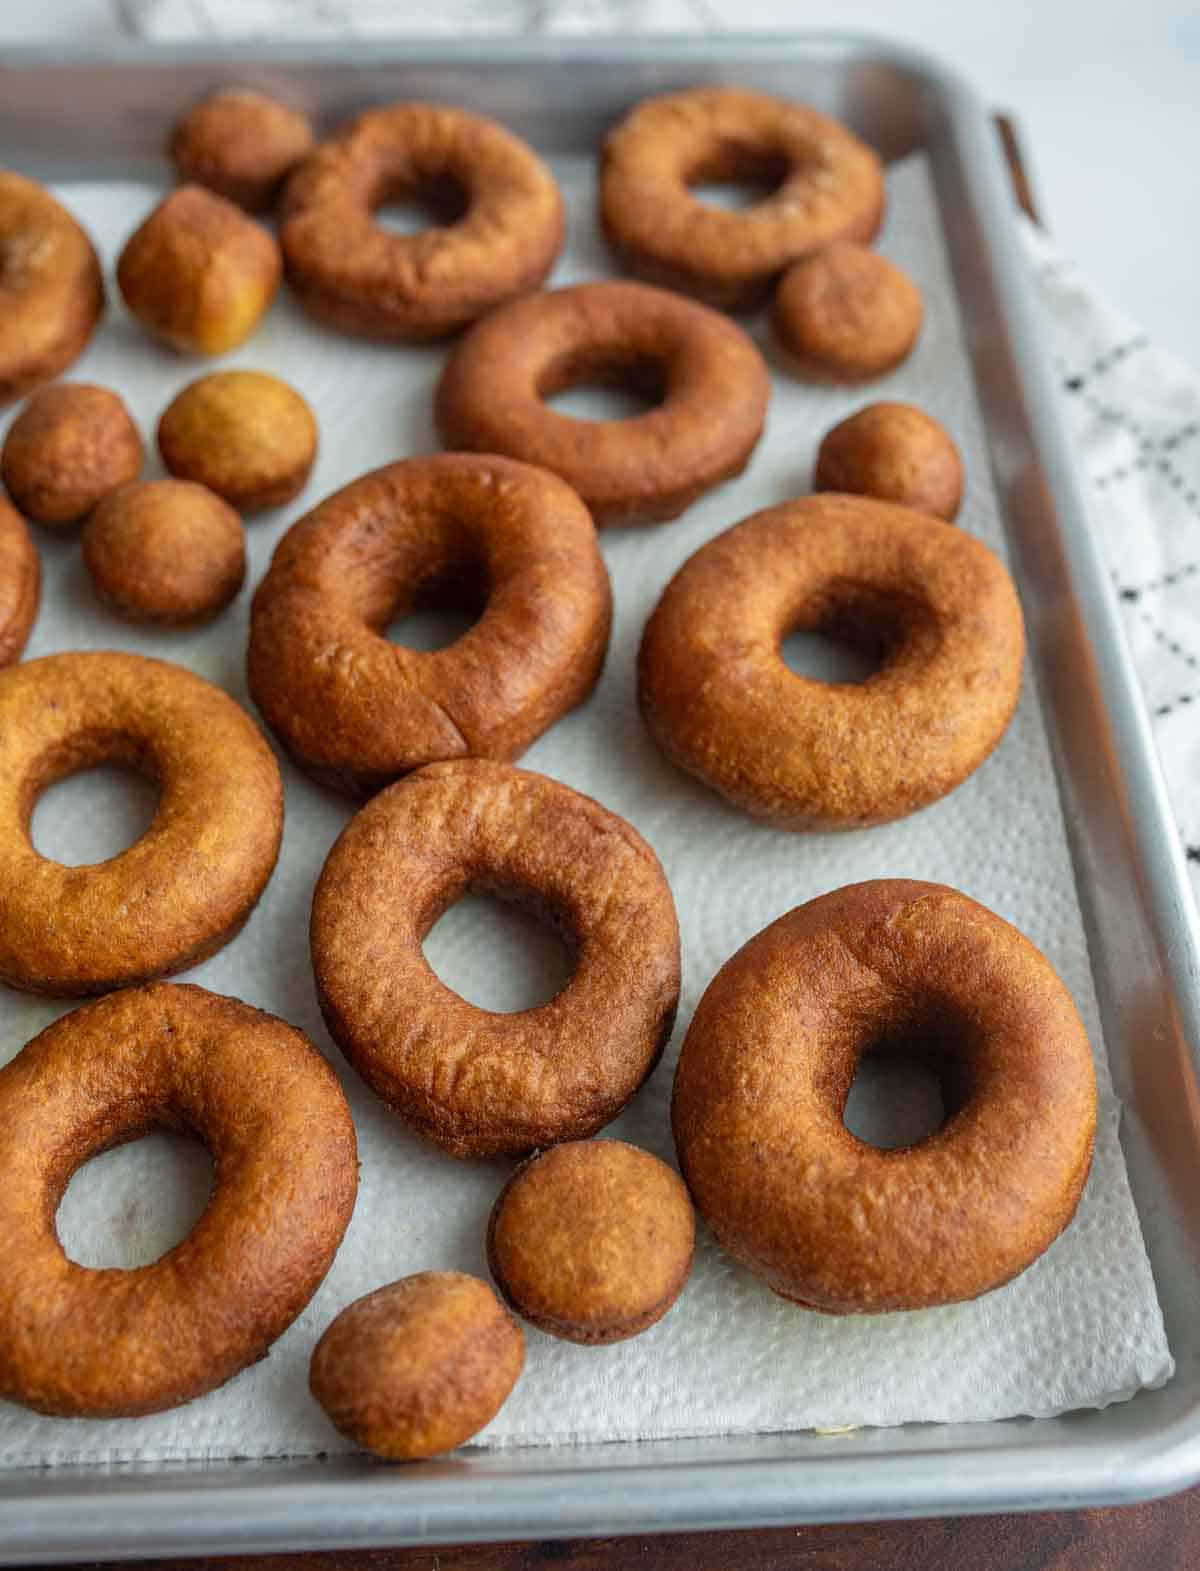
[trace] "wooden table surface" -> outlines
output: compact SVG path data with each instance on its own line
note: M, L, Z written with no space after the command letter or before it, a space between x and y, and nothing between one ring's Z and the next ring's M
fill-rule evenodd
M551 1566L564 1571L754 1571L1200 1571L1200 1491L1199 1487L1165 1500L1113 1509L732 1532L688 1533L635 1537L290 1555L138 1562L142 1571L389 1571L541 1571ZM997 125L1019 205L1038 222L1039 214L1015 125L1007 116L997 116Z

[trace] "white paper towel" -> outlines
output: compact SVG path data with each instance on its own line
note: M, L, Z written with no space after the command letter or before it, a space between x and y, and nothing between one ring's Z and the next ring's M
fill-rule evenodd
M868 392L815 389L777 372L767 434L748 472L669 525L601 537L615 587L616 621L604 679L590 703L539 740L523 761L588 792L633 821L661 855L679 905L685 957L679 1030L661 1068L611 1131L671 1158L668 1101L677 1043L704 986L732 950L786 909L836 885L885 874L933 879L955 885L1015 922L1050 955L1078 1002L1096 1051L1103 1110L1093 1173L1075 1223L1019 1280L975 1303L921 1313L838 1320L786 1306L702 1236L695 1271L681 1302L649 1333L613 1348L576 1348L529 1329L526 1374L482 1441L495 1444L777 1431L819 1426L984 1419L1102 1405L1167 1380L1173 1368L1125 1171L1057 795L1031 682L1000 750L953 796L903 823L847 836L791 836L755 824L663 762L637 719L633 667L641 626L670 575L702 542L754 509L806 490L819 435L869 398L910 398L947 423L964 450L969 486L961 526L1004 548L934 202L920 162L893 168L886 251L914 274L927 294L927 323L914 357ZM0 1403L0 1462L289 1455L347 1448L307 1395L306 1366L314 1340L338 1309L367 1290L415 1269L455 1267L484 1274L484 1222L508 1163L457 1163L419 1142L357 1083L327 1039L313 995L305 931L311 889L329 846L352 810L284 765L288 812L282 860L257 913L238 940L188 978L277 1012L311 1033L343 1074L359 1130L363 1164L359 1204L338 1260L318 1296L265 1360L215 1393L176 1412L125 1422L52 1421ZM249 524L252 585L284 528L319 498L372 466L436 447L429 406L443 351L363 345L318 329L282 299L251 343L222 363L269 369L292 381L317 408L322 450L307 494L289 509ZM207 1171L202 1156L179 1160L180 1143L156 1137L89 1163L72 1184L59 1219L65 1246L92 1264L140 1264L177 1236L203 1202ZM182 661L247 702L243 671L249 591L209 629L165 635L120 624L95 604L74 543L42 537L46 598L28 656L68 647L123 647ZM513 946L485 904L468 903L447 914L426 947L444 979L495 1008L522 1004L555 973L554 946ZM199 368L151 344L117 307L72 375L117 386L148 434L167 401ZM34 825L41 847L85 861L116 850L112 814L129 803L94 775L65 782L46 796ZM155 196L147 187L78 185L61 191L110 261ZM570 202L569 249L554 278L563 283L610 271L593 219L591 161L566 159L557 168ZM0 1062L68 1006L0 993Z

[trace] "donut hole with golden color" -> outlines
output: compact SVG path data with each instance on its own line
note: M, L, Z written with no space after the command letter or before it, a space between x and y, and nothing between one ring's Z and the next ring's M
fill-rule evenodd
M178 121L169 139L168 154L182 182L202 185L253 214L267 212L273 205L287 176L313 148L313 132L306 115L266 95L244 89L232 88L219 91L201 100Z
M306 485L316 455L319 435L315 417L307 401L285 381L266 373L248 369L214 372L188 385L172 400L159 421L157 439L162 460L172 476L202 484L243 513L282 505L292 500Z
M804 376L838 382L857 382L880 376L902 363L910 355L922 328L923 306L919 289L898 266L866 246L843 241L794 264L783 274L771 307L771 326L792 367Z
M9 428L0 457L0 475L13 500L26 516L50 527L70 526L86 516L106 495L138 478L144 461L143 441L121 397L110 389L89 383L55 383L37 390Z
M867 406L831 429L820 443L814 475L814 490L854 493L912 508L950 522L958 515L963 493L963 465L955 443L942 425L924 411L907 403L881 402Z

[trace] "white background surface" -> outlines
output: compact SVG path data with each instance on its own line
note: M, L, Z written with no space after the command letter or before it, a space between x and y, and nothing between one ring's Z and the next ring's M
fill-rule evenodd
M891 0L692 0L670 7L671 16L692 14L747 29L821 28L889 35L934 53L965 75L990 102L1014 112L1022 125L1046 219L1060 244L1126 313L1138 320L1153 337L1200 367L1200 290L1195 279L1200 240L1200 0ZM48 38L101 41L117 28L112 0L0 0L0 43ZM419 14L420 6L397 3L398 14Z

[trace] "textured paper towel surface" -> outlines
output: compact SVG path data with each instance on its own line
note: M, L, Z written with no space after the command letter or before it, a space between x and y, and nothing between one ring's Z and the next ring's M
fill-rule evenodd
M603 681L590 703L540 739L523 761L590 793L637 824L662 857L678 903L685 949L680 1029L658 1072L611 1131L671 1158L667 1105L677 1044L704 986L732 950L789 907L847 881L894 874L955 884L1017 924L1050 955L1079 1004L1096 1051L1104 1106L1094 1169L1076 1222L1019 1280L975 1303L915 1314L844 1320L796 1311L701 1238L695 1272L682 1300L658 1326L630 1343L602 1349L575 1348L529 1329L526 1374L482 1439L493 1444L615 1439L1048 1414L1122 1399L1173 1370L1121 1154L1082 929L1044 735L1029 682L1012 728L994 757L952 797L906 822L848 836L791 836L756 825L668 766L651 746L634 709L634 659L641 628L664 584L700 543L752 510L806 490L819 435L867 398L913 399L947 423L963 448L970 483L960 524L1001 549L1003 543L932 197L919 163L893 169L891 215L882 248L911 270L927 293L927 326L911 362L866 393L813 390L777 372L767 434L748 472L667 526L602 537L617 602L614 635ZM305 932L311 889L327 850L352 809L285 767L288 816L281 862L258 911L238 940L187 978L277 1012L311 1033L342 1073L358 1124L363 1164L359 1205L334 1269L311 1305L265 1359L217 1392L175 1412L129 1422L52 1421L0 1403L0 1461L302 1455L346 1448L307 1394L306 1367L315 1338L337 1310L364 1292L415 1269L455 1267L484 1274L483 1226L508 1164L455 1162L418 1142L355 1081L326 1036L313 995ZM311 485L297 504L249 525L252 584L285 526L320 498L373 465L435 448L429 409L442 352L361 345L311 325L283 300L251 343L222 363L268 368L291 380L317 407L323 447ZM129 1265L154 1257L197 1214L208 1180L203 1160L158 1137L96 1159L73 1182L59 1219L65 1246L92 1264ZM247 703L243 666L249 591L210 628L166 636L120 624L95 604L74 544L39 536L46 568L45 604L28 656L68 647L123 647L182 661ZM426 946L444 979L494 1008L528 1004L530 986L554 973L549 948L501 941L487 906L460 906L445 917ZM166 402L199 368L153 347L116 306L73 376L118 386L148 435ZM99 777L78 777L47 794L34 824L41 848L84 861L118 850L129 795ZM64 187L63 196L96 236L109 262L153 198L148 187ZM568 161L559 167L571 206L570 248L555 277L561 283L609 271L592 222L590 166ZM68 1006L0 991L0 1062Z

